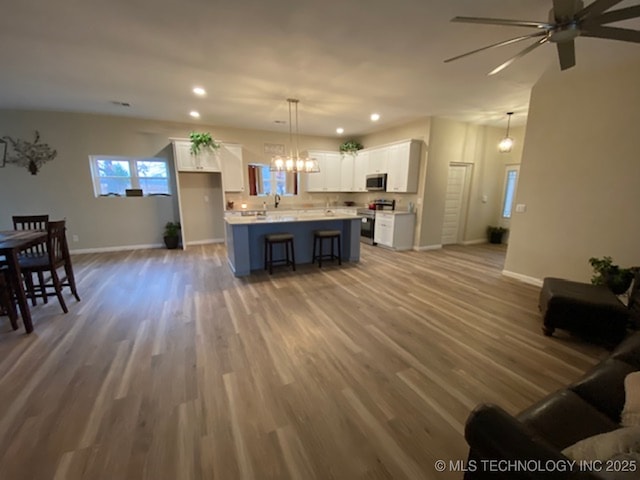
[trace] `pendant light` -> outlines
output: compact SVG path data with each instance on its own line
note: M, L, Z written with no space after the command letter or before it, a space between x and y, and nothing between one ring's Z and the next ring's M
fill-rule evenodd
M508 123L505 137L499 142L498 149L500 153L506 153L511 152L514 143L513 139L509 136L510 126L510 119L514 112L507 112L508 118Z
M316 173L320 172L319 166L317 160L301 156L299 152L298 127L298 106L299 100L290 98L287 99L289 111L289 130L290 150L289 155L285 157L281 156L272 157L270 165L270 171L297 173ZM292 104L295 108L295 151L294 148L294 139L292 127Z

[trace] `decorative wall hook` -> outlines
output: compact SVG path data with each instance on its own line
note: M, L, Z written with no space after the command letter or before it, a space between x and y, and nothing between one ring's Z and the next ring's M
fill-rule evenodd
M36 175L42 165L56 158L57 154L56 150L51 149L49 145L45 143L39 143L40 135L38 131L35 131L35 140L31 142L19 139L14 139L8 136L4 136L3 139L7 139L13 148L13 154L5 161L21 166L26 167L32 175Z

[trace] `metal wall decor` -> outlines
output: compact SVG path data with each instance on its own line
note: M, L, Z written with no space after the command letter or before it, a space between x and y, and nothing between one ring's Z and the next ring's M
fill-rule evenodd
M2 138L9 141L13 150L12 155L5 161L19 166L26 167L32 175L36 175L43 164L55 159L57 155L57 151L52 149L47 143L39 143L40 135L38 131L35 131L35 138L33 142L29 142L21 139L14 139L8 136Z

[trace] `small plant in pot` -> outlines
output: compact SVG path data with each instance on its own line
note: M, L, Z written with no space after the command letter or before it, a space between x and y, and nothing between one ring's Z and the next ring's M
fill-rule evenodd
M344 154L356 155L358 150L362 149L364 148L362 144L354 140L348 140L343 143L340 147L340 151L343 155Z
M489 242L493 244L501 244L503 240L504 235L508 232L508 228L497 226L487 226L487 233Z
M164 242L167 249L175 249L178 247L180 238L179 233L181 229L181 226L179 222L167 222L165 226L164 235Z
M191 152L194 156L198 154L204 149L209 149L214 151L220 148L220 144L215 141L210 133L206 132L201 133L197 132L191 132L189 137L191 142Z
M606 285L615 295L620 295L628 290L634 277L634 273L632 269L622 268L613 263L612 256L605 256L601 258L591 257L589 260L590 265L593 267L594 273L590 282L595 285Z

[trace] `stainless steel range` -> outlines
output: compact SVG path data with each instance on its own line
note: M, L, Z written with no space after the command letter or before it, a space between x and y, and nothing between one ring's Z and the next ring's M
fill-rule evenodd
M367 208L362 208L357 210L357 214L362 216L361 230L361 234L360 238L361 242L370 244L371 245L375 245L374 239L375 217L375 210Z

